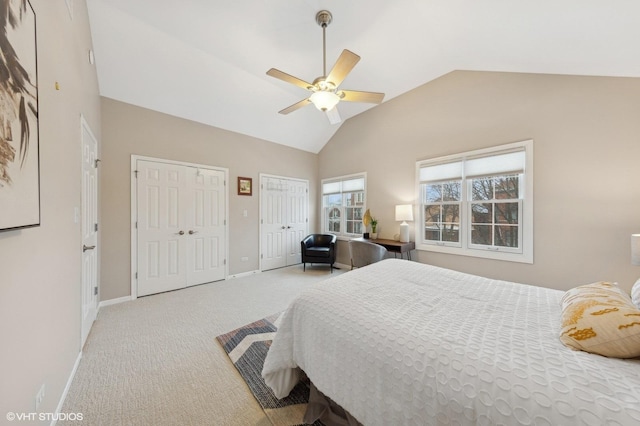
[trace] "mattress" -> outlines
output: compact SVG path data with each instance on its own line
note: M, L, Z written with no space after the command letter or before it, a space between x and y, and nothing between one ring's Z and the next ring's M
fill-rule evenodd
M313 285L294 300L281 317L279 327L264 364L263 377L279 398L286 396L297 381L299 371L303 370L319 390L340 405L364 425L567 425L640 424L640 360L620 360L568 349L559 340L562 291L490 279L399 259L388 259Z

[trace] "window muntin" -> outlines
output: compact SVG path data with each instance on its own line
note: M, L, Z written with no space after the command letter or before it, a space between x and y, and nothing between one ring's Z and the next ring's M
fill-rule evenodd
M328 215L327 214L328 219L328 223L327 230L330 232L340 233L341 213L339 208L335 207L330 207Z
M423 185L423 195L424 221L425 225L424 234L425 241L447 244L459 245L460 241L460 217L461 195L461 180L454 181L431 183Z
M365 209L365 198L366 175L361 174L322 180L323 202L323 224L322 231L336 234L342 236L354 236L358 234L362 234L364 230L362 219Z
M524 141L502 146L416 162L417 189L421 206L416 236L417 249L531 263L533 263L533 141Z

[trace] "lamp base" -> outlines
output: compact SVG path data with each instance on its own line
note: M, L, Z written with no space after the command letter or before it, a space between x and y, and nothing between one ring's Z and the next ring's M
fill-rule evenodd
M399 239L400 242L408 242L410 241L409 232L409 225L404 221L403 221L400 226L400 230Z

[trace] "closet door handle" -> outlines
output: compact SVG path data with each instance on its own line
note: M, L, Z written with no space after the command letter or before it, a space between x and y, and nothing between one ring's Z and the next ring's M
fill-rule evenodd
M198 233L198 231L189 230L188 233L191 235Z
M96 246L95 245L93 246L89 246L83 245L83 253L87 251L87 250L91 250L95 249Z
M181 230L176 234L179 235L184 235L184 231L182 230Z

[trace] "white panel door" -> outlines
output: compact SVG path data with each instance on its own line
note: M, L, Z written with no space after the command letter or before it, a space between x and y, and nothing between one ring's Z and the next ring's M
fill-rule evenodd
M186 252L187 242L185 229L186 219L185 210L187 191L186 170L184 166L138 160L137 165L137 209L138 285L137 295L142 296L186 287L187 259Z
M187 221L188 266L187 275L187 286L205 283L225 279L226 228L225 217L226 212L225 201L225 172L217 170L189 168L187 172L189 201Z
M267 270L301 263L301 256L300 241L308 234L308 182L306 181L268 176L261 176L261 238L262 242L261 253L261 270Z
M301 247L300 242L306 237L308 229L308 182L304 181L288 180L287 183L288 190L287 203L288 218L287 229L287 265L291 265L301 263Z
M97 212L98 189L97 182L97 142L85 120L81 118L82 170L82 245L82 314L81 343L83 347L97 314L98 293L97 246L97 233L98 229Z
M287 192L286 187L286 182L280 179L269 177L262 177L261 182L261 204L262 210L261 237L262 241L261 260L262 270L267 270L287 266L286 239L286 228L287 224L286 213Z

